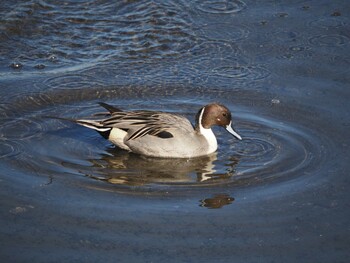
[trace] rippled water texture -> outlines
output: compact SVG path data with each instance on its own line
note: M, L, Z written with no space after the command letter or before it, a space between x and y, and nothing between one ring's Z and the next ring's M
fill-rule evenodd
M0 260L6 262L303 262L347 262L350 255L348 245L350 241L349 182L349 127L350 5L344 1L203 1L39 1L3 1L0 5L0 230ZM99 105L103 101L126 110L142 109L168 111L186 116L193 122L195 114L201 106L214 101L223 103L232 111L234 126L244 140L238 141L221 128L213 128L220 146L216 154L192 159L165 159L144 157L117 149L96 132L70 122L50 117L81 118L103 111Z

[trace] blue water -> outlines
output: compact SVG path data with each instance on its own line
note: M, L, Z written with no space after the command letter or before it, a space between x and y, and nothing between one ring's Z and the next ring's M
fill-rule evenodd
M303 262L346 262L350 255L348 247L350 241L349 178L349 127L350 5L345 1L116 1L24 1L3 1L0 6L0 259L5 262ZM46 116L71 118L86 117L101 111L101 100L129 111L141 109L168 111L185 115L193 122L195 113L205 104L215 101L225 104L233 114L234 127L244 139L238 142L221 128L214 129L219 145L217 153L202 158L188 159L162 159L141 157L116 148L94 131Z

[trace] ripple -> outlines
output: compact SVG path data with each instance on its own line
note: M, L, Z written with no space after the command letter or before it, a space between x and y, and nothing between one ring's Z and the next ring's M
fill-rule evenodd
M165 85L170 83L172 85L178 85L179 82L186 83L190 83L194 82L196 83L204 81L213 74L212 71L213 65L219 65L225 63L229 63L231 64L241 58L238 47L234 44L229 42L207 41L201 41L189 51L190 56L189 56L188 60L184 59L180 63L176 63L172 60L167 61L165 60L161 61L167 66L161 68L156 65L152 65L152 68L148 69L147 73L144 78L150 82L159 85ZM215 58L210 58L206 55L209 51L215 54Z
M20 154L20 150L18 145L13 142L9 142L1 140L0 147L0 158L11 157L13 157L19 154Z
M249 35L249 29L243 25L237 25L230 23L213 23L202 26L201 30L203 35L203 37L216 41L222 40L225 41L240 41L247 38Z
M32 117L21 117L7 122L3 124L0 128L0 133L3 134L4 138L8 140L14 139L19 140L25 140L37 136L44 131L44 127L42 122L39 121Z
M349 38L345 36L341 35L337 35L333 34L335 35L325 35L315 36L309 39L309 42L314 45L318 46L322 46L333 47L341 46L345 45L349 43Z
M323 28L336 28L346 26L348 23L347 18L341 17L323 17L316 20L310 22L310 26L315 26Z
M44 3L40 4L28 2L18 4L15 11L8 13L2 31L11 37L5 39L2 52L7 61L15 62L9 66L14 69L31 70L42 70L49 71L54 69L58 70L65 67L83 67L86 63L93 64L126 59L142 60L149 59L160 59L164 57L177 57L187 53L187 50L194 46L197 38L191 28L192 22L191 18L178 3L149 1L125 1L101 4L97 1L89 1L86 9L69 1L63 5L59 2L48 4ZM22 51L18 55L18 50Z
M176 5L168 3L159 3L146 1L135 4L133 8L128 7L123 11L122 9L119 20L125 23L124 27L119 30L117 38L121 51L117 56L135 59L139 58L144 59L151 58L155 59L160 58L178 56L184 53L194 45L195 41L195 35L191 28L191 19L187 14Z
M239 51L237 46L231 43L216 41L203 41L191 49L191 55L198 57L200 57L200 59L203 59L203 55L207 54L208 51L215 53L216 57L221 59L226 58L235 57ZM202 64L202 62L199 63Z
M266 78L271 74L269 70L265 68L258 66L248 66L238 65L234 65L232 66L223 66L215 68L212 71L213 75L230 78L249 80L261 80Z
M257 60L264 61L264 62L269 61L275 58L276 54L280 54L284 52L287 50L284 46L280 45L276 45L276 43L268 42L254 41L252 41L248 43L245 43L245 48L249 49Z
M67 90L78 89L82 89L82 88L91 86L96 87L100 87L104 85L93 76L89 75L82 75L66 74L62 76L57 76L46 79L43 84L51 88L56 89Z
M298 33L291 31L277 31L272 34L273 38L275 38L282 42L295 42L298 38L299 37Z
M244 121L245 131L242 132L248 135L242 142L231 147L236 151L240 162L236 169L237 175L250 176L258 175L260 181L262 178L271 176L276 179L285 175L300 172L311 166L315 153L317 153L317 141L312 137L311 132L304 127L299 128L289 123L280 123L276 120L272 120L265 118L261 118L250 115L246 115ZM254 134L249 134L254 130Z
M238 147L234 147L234 148L237 152L238 155L242 157L247 157L249 158L254 157L258 157L269 154L271 152L275 151L275 148L271 141L261 138L251 138L247 137L249 138L244 138L244 142L240 143Z
M301 58L305 58L306 59L313 56L312 52L312 48L310 46L306 46L302 45L304 46L290 46L288 50L284 51L284 53L276 57L286 59Z
M289 180L320 168L324 151L319 145L326 145L320 135L302 125L277 118L264 116L265 109L259 109L259 104L249 105L250 111L246 112L245 108L248 102L260 100L259 94L252 94L245 92L239 94L239 102L234 104L235 127L243 137L242 141L233 140L223 129L216 130L220 147L216 154L192 159L162 159L140 156L116 149L107 141L93 131L70 123L54 119L40 118L39 116L54 116L65 117L86 116L102 111L95 101L95 91L88 92L82 97L79 91L57 90L54 96L47 94L38 94L38 99L31 99L38 103L43 102L42 106L31 104L24 105L24 113L18 112L22 117L5 122L1 130L5 143L0 149L2 158L14 156L19 152L16 143L21 142L21 167L15 169L30 169L51 179L52 175L70 177L72 181L84 178L83 182L89 187L105 190L112 186L122 192L134 191L136 186L139 192L178 190L192 188L226 186L230 184L240 186L250 186L268 181ZM126 87L110 92L104 88L100 92L99 100L116 104L122 108L163 110L159 104L159 90L155 88L146 88L142 89ZM180 86L172 91L171 99L163 99L161 104L167 105L167 110L184 115L193 119L193 113L212 96L211 100L218 100L230 106L230 93L207 93L205 101L195 97L198 89L193 90ZM226 196L215 196L211 199L203 200L203 204L211 205L229 204L232 199ZM270 107L278 108L285 106L286 101L273 103L269 97L265 103ZM191 99L187 100L177 95L191 93ZM141 92L147 93L152 100L145 99ZM70 98L62 103L61 97ZM302 120L304 115L299 115L298 121ZM34 160L31 156L38 156ZM34 105L33 109L27 108Z
M196 4L196 8L201 11L208 13L215 14L226 14L237 13L241 11L246 8L246 4L242 1L236 0L208 0L204 1L197 1Z

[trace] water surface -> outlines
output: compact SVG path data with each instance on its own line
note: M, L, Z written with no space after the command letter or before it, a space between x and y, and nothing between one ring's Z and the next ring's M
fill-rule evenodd
M108 1L6 1L0 4L0 134L1 260L16 262L160 262L314 262L347 262L350 231L348 202L349 142L349 22L350 6L343 1L262 1L121 1L115 4ZM168 111L185 115L193 122L195 114L202 105L215 101L225 104L232 111L235 128L244 139L238 142L223 129L214 128L219 144L217 153L205 157L189 159L171 159L147 158L119 150L92 130L46 116L73 118L85 117L101 111L101 101L129 110L143 109Z

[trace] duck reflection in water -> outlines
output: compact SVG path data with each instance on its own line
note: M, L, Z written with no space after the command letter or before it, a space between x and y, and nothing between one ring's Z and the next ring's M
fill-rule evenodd
M235 199L226 194L217 194L210 198L204 199L205 200L200 200L200 206L205 207L212 209L222 208L223 206L231 204Z
M181 158L176 159L147 157L123 151L117 150L111 148L99 159L88 160L93 164L85 172L86 176L97 180L101 180L113 184L120 184L138 186L136 185L159 184L189 184L193 183L214 184L219 183L230 178L233 175L234 167L239 161L233 162L231 160L227 171L219 174L215 169L215 162L218 158L216 153L201 157L185 159Z

